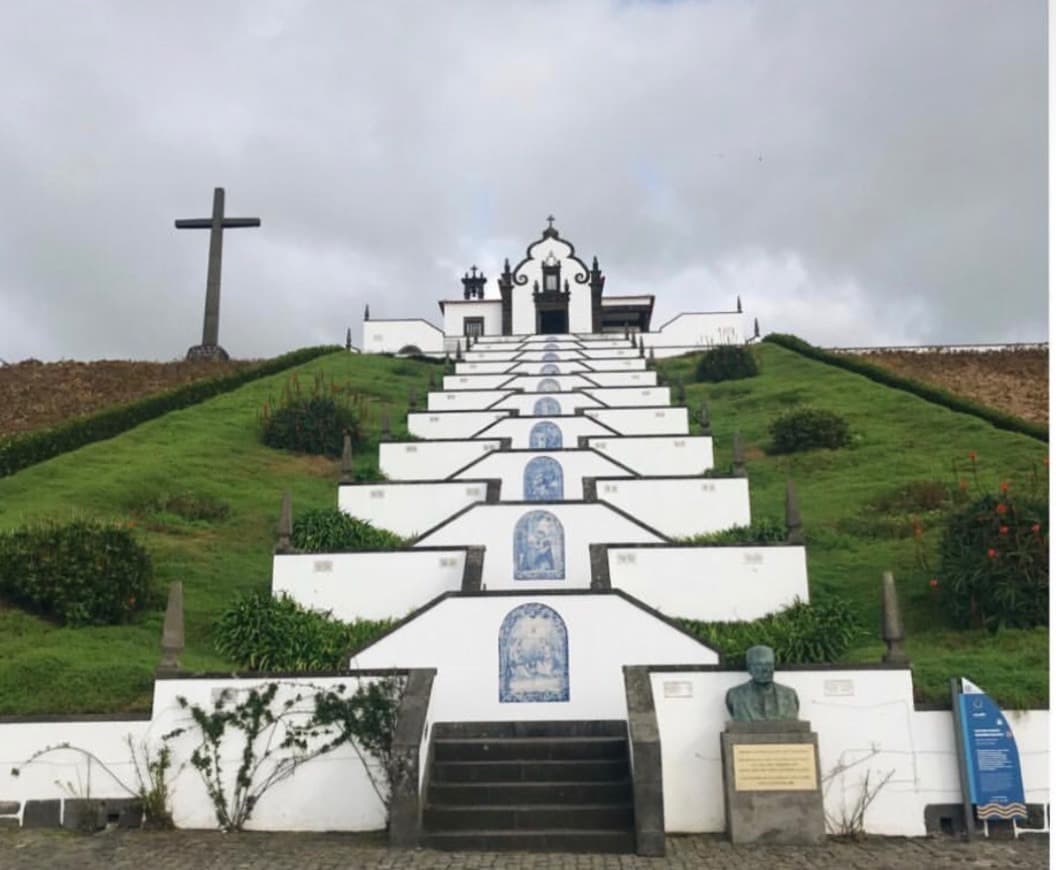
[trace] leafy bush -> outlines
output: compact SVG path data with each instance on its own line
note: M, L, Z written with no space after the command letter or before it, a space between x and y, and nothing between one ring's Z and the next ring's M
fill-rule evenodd
M730 345L719 345L704 352L698 360L695 375L697 381L717 382L742 379L759 375L758 363L753 353L746 345Z
M330 614L309 610L286 596L275 598L266 590L258 590L241 597L222 614L215 627L215 645L218 652L249 670L292 671L335 670L347 668L349 649L357 649L377 637L391 626L391 622L362 620L347 624L334 618Z
M85 520L66 523L46 522L0 534L0 594L15 604L46 617L71 626L124 623L134 613L148 604L151 593L152 564L148 553L127 528Z
M997 428L1021 433L1045 442L1049 440L1048 427L1043 424L1033 423L950 393L938 387L908 378L851 356L832 353L816 347L795 336L777 333L768 335L762 340L775 344L830 365L856 373L878 383L909 392L926 400L958 412L969 414L988 421Z
M98 413L50 428L0 441L0 477L10 475L22 469L91 443L113 437L142 423L172 411L185 408L230 391L248 383L337 350L338 346L325 346L299 350L226 376L198 381L131 403L106 409Z
M786 543L787 531L783 522L772 519L764 518L748 526L735 526L722 531L702 534L679 539L683 542L693 544L704 544L718 546L747 546Z
M1047 501L1013 498L1004 483L1000 495L988 494L955 512L947 520L940 544L938 585L941 598L956 624L965 627L984 627L992 631L1004 627L1027 628L1047 624L1049 609L1049 514Z
M851 439L848 423L842 416L827 410L808 408L800 408L783 414L772 421L769 427L772 443L769 452L776 454L785 454L816 448L838 448L849 444Z
M350 433L353 447L361 441L358 416L350 405L351 395L349 389L338 386L332 382L328 385L323 375L316 374L310 396L302 396L298 378L295 373L285 386L281 401L273 408L271 400L265 403L260 418L262 443L270 447L317 455L340 457L343 449L343 437L346 432Z
M306 510L298 514L294 520L291 538L291 545L299 551L311 553L327 553L369 550L383 550L398 549L407 545L406 539L387 530L373 527L369 522L350 516L335 508Z
M748 647L759 644L773 647L777 663L824 663L838 660L862 631L858 617L844 601L835 598L821 603L806 603L799 601L782 611L751 622L704 622L681 620L682 627L720 651L724 662L734 664L742 662Z

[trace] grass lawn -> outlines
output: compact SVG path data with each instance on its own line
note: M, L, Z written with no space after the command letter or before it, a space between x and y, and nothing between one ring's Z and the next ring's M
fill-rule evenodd
M908 482L923 479L955 483L952 462L968 468L967 452L977 451L981 481L993 486L1005 478L1022 487L1033 473L1043 474L1044 445L771 345L758 347L764 371L758 378L718 385L690 384L689 405L707 400L712 413L718 466L729 464L731 432L739 428L748 447L753 516L782 518L785 478L796 479L807 536L812 596L843 595L859 612L870 633L848 654L847 661L876 661L884 648L876 635L880 572L893 569L898 580L918 694L921 700L945 700L948 676L965 674L1011 708L1048 703L1048 630L984 633L953 630L947 623L926 581L935 573L919 565L916 540L897 531L908 527L910 511L870 512L868 505ZM274 530L282 489L293 492L294 510L335 505L338 462L273 451L257 443L257 416L266 398L277 399L291 375L287 372L249 384L227 395L150 422L106 442L97 443L0 480L0 530L37 518L85 515L132 523L153 556L159 590L178 578L184 585L187 648L182 661L189 670L227 670L234 666L213 651L209 630L218 615L240 591L269 587ZM161 605L127 626L64 629L0 604L0 714L148 711L154 670L160 656ZM363 466L374 463L382 409L387 409L397 438L404 428L408 390L416 387L421 398L438 365L339 352L296 368L303 390L317 371L351 385L365 399L367 443L355 458ZM857 437L852 448L770 458L764 454L771 417L799 402L836 410L847 416ZM198 497L223 500L231 509L226 520L187 521L149 504L188 492ZM921 515L924 551L934 551L939 511ZM691 374L692 356L660 363L666 374Z
M977 418L952 411L768 343L755 346L762 366L759 377L716 384L691 384L695 355L660 362L659 367L669 378L682 377L687 385L687 402L692 409L707 401L715 439L716 467L730 465L732 432L740 430L747 450L753 519L783 517L786 478L795 480L807 541L808 566L812 598L841 595L859 612L868 633L846 655L846 661L878 661L884 648L879 638L880 573L893 570L898 586L918 701L948 701L950 676L967 676L1008 707L1048 706L1048 630L959 631L950 625L928 581L938 573L936 552L944 510L897 495L899 489L914 481L936 481L957 490L961 478L969 481L971 492L996 491L999 482L1007 479L1016 490L1048 491L1047 445L1026 436L1002 431ZM798 404L836 411L848 419L855 439L849 448L776 456L766 456L770 420ZM919 542L911 532L915 518L924 530ZM976 452L977 476L973 476L968 453Z
M86 516L136 523L136 533L152 554L158 588L164 590L172 580L183 580L187 647L182 660L187 669L229 669L233 665L214 653L209 633L214 620L239 591L270 587L271 557L282 489L291 490L295 509L336 506L339 463L335 460L294 455L264 447L257 441L257 417L265 400L277 400L294 371L303 391L310 391L315 372L349 385L362 396L368 442L355 458L358 465L373 464L383 409L388 411L394 433L404 432L408 392L414 387L422 397L432 374L442 372L440 365L339 352L240 388L188 409L168 414L107 441L97 443L0 479L0 530L37 518ZM150 708L153 670L159 660L163 604L126 626L63 628L0 603L0 714L142 711ZM187 494L221 500L231 508L228 518L214 522L190 521L148 506L160 497Z

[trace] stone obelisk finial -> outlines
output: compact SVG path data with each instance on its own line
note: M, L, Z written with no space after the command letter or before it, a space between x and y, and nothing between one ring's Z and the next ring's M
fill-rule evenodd
M701 435L711 436L711 427L709 411L706 403L702 401L697 413L697 420L701 431Z
M340 482L343 484L349 484L353 482L352 452L351 433L346 429L343 434L343 445L340 472Z
M733 433L732 445L733 461L733 476L742 478L747 477L747 471L743 445L741 436L739 431Z
M805 543L797 497L793 481L789 478L786 482L785 512L786 532L786 542L791 545L801 545Z
M169 584L168 599L164 619L161 642L162 657L157 669L161 672L169 672L178 671L181 667L179 659L184 649L184 625L182 581L175 581Z
M903 665L908 663L909 659L902 647L905 636L904 626L901 618L894 578L892 572L888 571L882 574L881 617L881 637L885 644L886 650L882 657L882 661L893 664Z
M289 491L284 491L282 495L279 520L277 528L277 541L275 549L275 553L288 553L292 551L291 537L292 533L292 498Z

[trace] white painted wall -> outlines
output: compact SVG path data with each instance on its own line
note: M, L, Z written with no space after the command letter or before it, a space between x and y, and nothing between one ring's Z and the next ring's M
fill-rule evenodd
M642 371L646 369L646 359L635 355L626 355L616 358L592 357L584 362L587 367L594 371L625 371L629 370Z
M97 763L92 762L90 774L85 756L70 750L52 752L29 765L23 766L32 754L47 747L66 743L92 752L113 771L120 781L133 790L138 786L126 736L131 735L137 748L144 739L159 739L163 731L152 727L148 720L84 721L0 723L0 801L17 801L23 804L18 815L21 819L26 800L64 800L72 797L60 784L72 783L76 789L78 784L91 783L91 796L104 799L133 797L106 774ZM17 778L10 771L17 766L21 772Z
M604 387L624 387L628 388L643 387L652 387L657 385L657 372L650 370L630 370L626 371L591 372L586 376L597 385Z
M444 334L439 328L423 320L388 320L379 319L363 321L363 350L367 353L396 353L406 345L414 345L420 348L423 353L442 355L444 351Z
M448 477L485 453L499 449L500 443L494 440L387 442L379 444L379 468L390 480L409 480L413 481L440 480Z
M479 544L485 545L482 581L489 589L506 587L513 582L514 562L513 536L516 523L525 514L534 510L545 510L556 516L563 526L565 538L566 580L516 580L516 589L563 588L568 581L582 582L584 578L590 579L589 543L646 543L663 542L662 538L603 504L591 503L522 503L518 504L477 505L416 542L420 546L461 546Z
M826 793L826 810L835 814L858 797L862 777L868 769L873 781L893 769L894 777L879 794L864 818L867 832L890 836L923 836L925 804L960 801L951 714L917 713L913 708L910 670L856 670L851 666L847 670L778 670L777 681L798 691L801 719L809 720L819 739L819 759L823 780L839 764L860 763L832 779ZM731 672L680 672L653 672L652 685L660 734L664 780L665 827L668 832L721 832L725 828L719 736L727 719L724 703L725 690L747 679L747 674ZM1033 711L1020 717L1009 716L1022 755L1036 764L1024 763L1025 787L1030 780L1028 801L1048 801L1048 711Z
M593 450L578 450L546 451L510 451L492 452L457 475L456 479L475 480L500 478L501 482L500 501L521 501L525 499L523 480L525 467L533 459L540 456L547 456L559 462L562 468L564 487L564 500L583 500L583 477L626 477L629 473Z
M582 374L539 374L537 375L516 375L505 385L509 388L531 392L537 391L539 385L544 379L556 381L559 385L561 392L566 392L596 385Z
M334 617L344 621L360 619L399 619L443 593L461 589L466 555L465 549L450 549L442 551L412 549L387 552L366 552L323 554L277 554L273 557L272 594L278 596L285 593L301 604L314 610L331 611Z
M347 514L369 522L375 527L389 530L407 538L431 528L470 504L484 501L486 497L486 482L479 478L460 476L466 482L387 483L343 485L339 487L338 502L340 510Z
M432 721L487 721L627 718L622 665L645 662L715 662L717 654L615 594L554 595L536 594L521 596L450 597L358 654L355 659L356 667L425 666L437 668L429 714ZM570 681L569 701L549 703L499 703L498 636L503 618L514 608L528 601L541 603L558 611L568 630Z
M268 791L257 806L247 826L248 830L307 831L361 831L382 829L386 820L383 805L371 787L361 762L353 749L346 745L318 758L301 768L294 777ZM190 716L177 703L178 696L207 709L213 706L215 694L226 688L238 691L267 685L267 679L228 679L215 677L198 679L168 679L155 681L154 704L154 732L159 734L190 723ZM174 778L173 814L176 825L182 828L216 829L214 810L198 772L189 765ZM359 679L368 681L376 678L359 678L346 675L282 681L278 702L314 686L332 688L343 683L351 692ZM243 743L231 738L222 744L225 771L229 771L233 783ZM172 743L175 757L187 759L197 742L189 732Z
M671 320L659 326L656 331L641 334L646 347L655 347L660 356L660 348L676 346L685 347L699 347L720 344L742 344L749 335L745 328L746 315L733 312L719 312L717 313L681 313Z
M510 438L512 449L526 449L531 447L530 434L532 427L541 421L546 420L557 426L562 432L563 448L578 447L578 436L614 436L613 432L595 421L583 415L570 415L568 416L542 417L508 417L498 421L479 434L483 437Z
M459 374L445 375L443 379L443 390L447 391L491 389L506 386L514 386L513 381L515 380L511 375L503 373L471 374Z
M609 548L608 557L611 586L626 592L668 616L705 621L750 621L788 607L798 599L810 602L805 548L800 546L742 547L665 547Z
M540 398L547 397L555 399L559 404L562 414L573 414L577 408L595 408L599 406L599 401L581 391L558 393L513 393L496 404L496 409L517 409L522 416L532 415L535 404Z
M483 410L495 405L503 398L509 395L509 391L501 390L469 390L465 391L429 391L427 399L427 411L478 410Z
M575 276L585 278L587 273L583 265L569 257L573 252L573 247L560 239L546 238L531 245L528 250L528 260L515 268L515 282L525 280L524 284L515 283L512 292L512 331L519 333L534 334L536 330L535 307L532 295L536 280L543 287L541 262L551 256L557 259L561 265L560 279L562 287L567 279L570 295L568 308L569 332L589 332L592 327L590 289L588 284L577 283Z
M660 434L687 435L689 431L688 413L686 407L655 407L653 408L611 408L587 409L584 414L623 435L641 435Z
M666 406L671 404L670 387L653 386L641 388L614 387L610 388L591 388L584 391L609 407Z
M487 361L455 362L455 373L460 375L465 374L489 374L506 372L513 368L514 363L507 359L495 359Z
M485 299L483 300L444 300L444 332L450 336L461 336L465 334L464 325L465 318L480 317L484 319L484 334L493 335L502 332L501 307L501 299Z
M733 525L750 525L750 504L748 481L743 478L708 479L704 478L648 478L650 479L597 480L597 498L636 516L643 522L672 537L682 537L725 530Z
M542 370L545 366L556 365L560 374L573 374L590 370L585 361L580 360L560 362L521 362L514 365L512 372L518 375L532 375L538 377L544 377Z
M547 351L541 349L537 350L524 350L517 353L515 359L516 362L561 362L568 361L583 360L587 358L587 354L581 350L577 349L570 349ZM557 358L556 360L550 359L543 359L549 354L554 354Z
M412 412L407 415L407 426L410 433L417 437L427 439L456 439L472 437L495 422L509 417L509 411L462 411L460 412Z
M588 442L590 447L634 469L643 476L688 475L700 474L713 467L713 447L711 436L684 436L632 436L591 438Z

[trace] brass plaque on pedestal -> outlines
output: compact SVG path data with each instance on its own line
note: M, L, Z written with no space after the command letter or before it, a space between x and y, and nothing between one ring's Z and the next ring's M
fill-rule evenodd
M818 787L814 746L810 743L796 743L776 744L741 744L732 746L733 757L734 787L736 791L815 791Z

